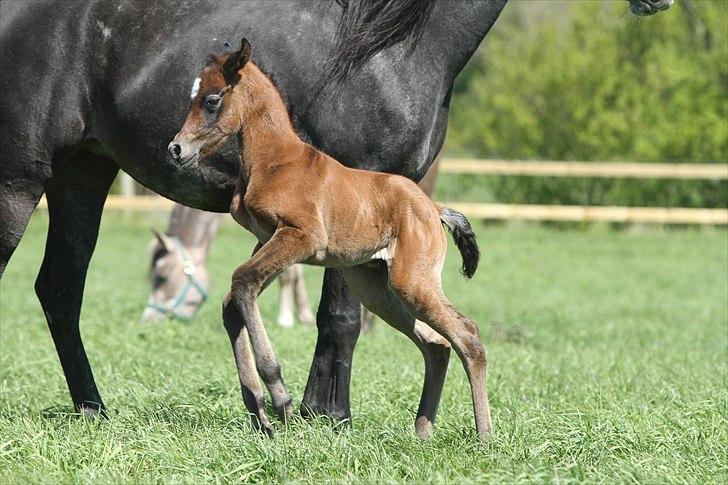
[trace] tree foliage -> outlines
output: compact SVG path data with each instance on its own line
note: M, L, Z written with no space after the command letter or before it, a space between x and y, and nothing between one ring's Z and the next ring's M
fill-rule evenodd
M626 2L590 1L556 3L533 18L534 2L512 2L456 83L446 150L447 155L490 158L662 162L727 162L728 154L728 2L681 0L670 10L648 18L629 16ZM490 177L485 181L498 199L514 202L711 206L726 206L726 183L720 182L593 180Z

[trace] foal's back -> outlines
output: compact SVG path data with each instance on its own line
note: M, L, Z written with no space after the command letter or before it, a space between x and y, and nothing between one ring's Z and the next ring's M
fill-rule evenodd
M314 171L318 175L321 191L316 193L326 225L331 244L346 246L367 247L376 251L387 245L394 239L412 231L421 232L423 237L435 231L444 234L439 217L439 209L417 184L403 176L349 168L323 153L318 152L316 163L322 168Z

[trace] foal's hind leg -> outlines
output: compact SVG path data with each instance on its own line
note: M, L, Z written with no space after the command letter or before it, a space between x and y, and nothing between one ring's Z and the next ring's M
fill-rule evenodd
M440 277L441 262L444 257L444 247L440 255L433 256L431 260L420 252L424 245L418 245L418 251L410 251L402 241L398 241L397 254L402 256L398 259L396 255L390 269L390 288L408 311L417 318L425 322L451 343L462 362L470 383L477 433L481 439L487 437L491 429L491 419L485 380L487 367L485 350L480 340L478 328L475 323L458 312L452 305L442 292ZM408 256L418 259L419 263L407 260ZM429 272L421 270L429 267Z
M387 287L387 269L384 263L377 262L346 269L343 274L347 282L364 306L411 339L420 350L425 362L425 377L419 406L415 423L416 432L420 437L427 438L431 436L440 400L449 358L450 344L442 337L422 322L414 318Z

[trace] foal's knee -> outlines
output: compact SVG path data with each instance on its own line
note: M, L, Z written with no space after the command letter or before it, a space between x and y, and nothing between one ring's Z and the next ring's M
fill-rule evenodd
M231 295L233 299L237 300L239 299L246 300L250 298L255 298L260 292L265 281L263 281L260 275L255 270L244 264L238 267L233 273L231 280Z

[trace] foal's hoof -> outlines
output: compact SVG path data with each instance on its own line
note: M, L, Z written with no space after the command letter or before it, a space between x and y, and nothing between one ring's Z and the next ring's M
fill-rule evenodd
M292 400L289 396L289 399L282 403L273 403L273 407L275 411L277 416L282 422L286 422L292 417L294 409Z
M274 429L270 422L265 417L265 420L260 420L256 415L251 415L251 421L252 427L256 430L260 432L268 438L274 438Z

